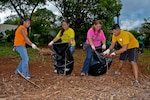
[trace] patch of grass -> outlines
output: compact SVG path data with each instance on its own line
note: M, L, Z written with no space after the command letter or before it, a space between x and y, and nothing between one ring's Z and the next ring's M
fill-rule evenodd
M150 49L146 49L145 47L144 52L144 54L150 54Z
M9 56L17 56L17 55L13 50L13 46L0 46L0 57Z
M18 53L13 51L13 46L0 46L0 57L14 56L15 57L20 58L20 57ZM29 59L35 61L39 60L38 53L38 51L31 48L27 48Z
M150 65L146 67L148 68L146 69L149 74L150 74Z
M145 67L147 72L150 74L150 49L144 49L144 52L141 54L139 54L138 61L138 62L143 64Z
M40 51L36 50L35 50L31 48L27 48L29 59L33 61L36 61L40 59L38 55L38 52Z

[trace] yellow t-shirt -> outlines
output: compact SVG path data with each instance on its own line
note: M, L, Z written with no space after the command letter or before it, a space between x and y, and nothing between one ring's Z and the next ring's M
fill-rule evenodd
M128 49L137 48L139 47L139 44L137 40L133 35L132 33L122 30L121 29L121 33L117 36L113 35L112 38L112 42L117 42L122 46L126 45L127 43L128 45Z
M72 28L68 28L70 29L65 30L62 36L60 36L61 34L61 29L59 32L56 37L56 38L61 39L62 43L69 43L71 38L73 38L73 41L72 46L76 46L74 45L76 44L74 39L75 37L75 33L73 29Z
M28 35L27 30L23 25L20 25L17 29L15 33L14 44L14 46L25 46L26 44L25 40L21 32L21 30L24 30L26 35Z

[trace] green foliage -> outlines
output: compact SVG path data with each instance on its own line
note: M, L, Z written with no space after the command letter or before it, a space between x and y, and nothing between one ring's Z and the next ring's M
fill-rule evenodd
M29 38L34 42L39 45L47 44L50 41L48 37L49 37L50 33L49 35L50 30L55 28L57 25L55 24L56 20L56 15L54 15L52 11L48 10L45 8L41 9L36 9L38 10L34 12L33 15L32 19L31 28L29 32ZM19 26L20 18L16 16L9 16L5 22L3 23L8 24L12 24L16 25L17 23ZM4 40L6 41L3 40L5 43L8 42L12 43L14 38L14 33L16 32L9 32L9 30L7 34L10 36L6 39Z
M0 44L3 45L13 45L14 38L15 34L15 30L7 30L5 31L6 35L6 36L1 38L0 40Z
M145 21L142 25L140 29L140 33L147 35L144 37L146 37L145 41L145 45L146 47L150 47L150 17L148 18L143 20Z
M20 58L20 57L18 53L13 51L13 46L11 45L12 46L8 46L0 45L0 49L1 53L0 51L0 57L6 57L10 56ZM38 51L31 48L27 48L28 53L29 55L29 59L31 60L35 60L33 61L39 60L38 53Z
M150 54L150 48L146 48L145 50L144 48L144 54Z
M54 15L52 11L48 10L45 8L41 9L37 9L37 10L34 14L33 12L32 26L31 24L32 29L30 30L34 33L39 34L43 33L41 34L49 33L50 28L54 27L55 25L56 27L55 23L56 19L56 15Z
M46 44L49 42L48 36L49 36L50 29L55 27L58 25L55 25L56 19L56 15L54 15L52 11L48 10L45 8L41 9L36 9L38 10L34 13L33 14L32 22L31 27L31 32L30 34L32 35L30 35L33 41L36 42L36 43L41 45Z
M118 15L121 9L122 5L123 4L119 3L116 2L118 1L120 2L120 0L59 0L59 1L54 2L54 5L58 8L64 19L69 19L71 24L71 27L75 30L76 34L76 39L83 40L85 40L85 35L87 31L91 26L94 20L99 19L101 19L104 23L104 31L107 37L109 37L109 31L107 31L111 26L114 22L114 17Z
M0 57L7 56L16 56L18 55L14 53L13 50L13 46L5 46L0 44L0 49L1 53L0 51Z
M52 3L56 6L62 15L62 17L57 18L60 19L69 19L71 23L71 27L75 30L77 43L79 43L83 41L85 41L87 31L91 26L92 25L94 20L99 19L101 19L103 22L103 29L107 38L109 39L110 37L109 31L108 31L113 23L114 23L114 17L120 15L120 12L122 5L120 0L58 0L48 0L49 1L53 1ZM3 4L3 8L8 8L12 10L13 11L17 12L20 18L27 17L32 18L32 26L30 36L34 41L34 38L37 42L41 41L41 43L47 43L49 39L45 38L49 35L48 32L51 29L56 28L55 26L56 16L50 11L44 8L42 9L38 9L34 14L35 9L41 6L46 3L47 0L5 0L0 0ZM6 23L11 23L15 24L18 23L18 20L14 21L15 20L7 20ZM38 40L37 38L35 34L38 34ZM41 38L42 36L44 39ZM117 1L118 1L120 2L118 3ZM40 37L39 36L40 33Z
M20 24L20 18L16 15L11 15L9 16L8 16L6 21L3 23L5 24L18 25Z
M135 30L131 30L128 32L130 32L136 37L134 38L139 38L137 37L141 34L137 31Z
M32 15L36 8L40 6L45 5L47 0L0 0L1 6L1 10L5 10L7 7L7 9L11 9L12 12L16 12L20 18L30 17L28 18L32 19Z

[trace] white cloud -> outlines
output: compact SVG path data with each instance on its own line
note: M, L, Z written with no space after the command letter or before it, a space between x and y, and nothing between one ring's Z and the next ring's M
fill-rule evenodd
M140 25L144 22L144 18L146 18L150 17L150 15L149 11L150 7L149 4L150 6L150 1L148 0L135 0L137 1L133 0L121 0L123 5L121 12L120 19L120 23L121 21L122 28L130 30L130 29L134 29L140 27Z
M130 30L138 28L144 21L142 20L133 20L125 19L127 20L122 20L121 23L120 27L121 25L121 29L128 30Z
M0 23L3 23L6 19L7 17L11 15L15 15L16 13L15 12L11 12L11 11L12 10L9 9L5 10L5 11L0 13Z
M12 13L10 9L8 9L2 12L0 12L0 24L4 22L8 16L13 15L18 13L13 12ZM41 8L45 8L45 7L50 10L56 15L61 16L61 15L57 8L52 4L54 2L47 2L47 5L46 5Z

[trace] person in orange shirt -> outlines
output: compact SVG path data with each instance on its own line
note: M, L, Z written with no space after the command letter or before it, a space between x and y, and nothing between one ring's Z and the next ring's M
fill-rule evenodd
M15 72L17 75L20 71L26 78L30 79L31 77L28 70L28 62L29 60L27 51L26 46L27 43L29 45L34 49L40 50L39 49L34 43L32 43L28 37L28 33L27 30L30 26L30 20L28 19L22 19L20 25L17 29L15 33L14 44L14 50L18 52L20 54L21 58L22 59L17 68Z
M112 34L113 32L112 39L112 43L109 48L105 51L102 53L105 55L115 56L115 55L120 54L120 56L118 66L118 70L114 72L115 75L120 74L120 72L125 61L126 60L128 59L130 61L133 71L134 76L135 78L135 82L134 80L135 85L138 85L139 81L138 83L138 67L137 63L138 57L138 52L139 44L137 40L132 34L132 33L122 30L121 30L119 25L118 24L114 24L112 27ZM110 55L110 49L111 51L114 47L116 43L117 41L121 46L122 48L118 50L113 52Z

